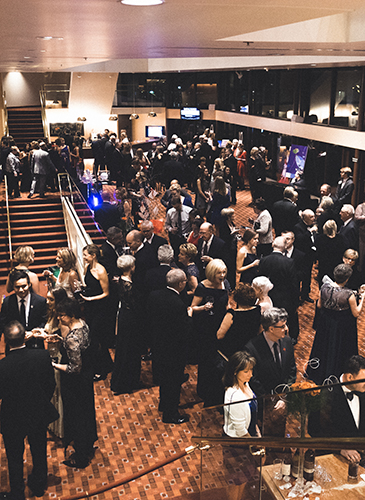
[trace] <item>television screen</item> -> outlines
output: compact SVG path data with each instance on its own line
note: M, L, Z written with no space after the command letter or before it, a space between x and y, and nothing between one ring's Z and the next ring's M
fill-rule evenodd
M185 108L181 108L181 119L188 120L198 120L200 119L201 113L199 109L195 107L183 107Z
M155 126L146 126L146 137L151 138L159 138L164 135L165 135L165 127L163 126L157 126L153 125Z

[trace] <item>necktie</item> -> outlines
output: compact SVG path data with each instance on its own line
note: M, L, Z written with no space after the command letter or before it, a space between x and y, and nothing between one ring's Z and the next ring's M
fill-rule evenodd
M350 401L352 401L353 398L356 393L356 391L352 391L354 392L346 392L346 398Z
M26 326L26 318L25 305L25 301L23 298L20 302L20 321L25 328Z
M207 255L208 252L207 249L208 246L206 241L204 241L202 248L202 256Z
M181 212L182 211L178 210L177 227L177 234L178 236L182 236L182 225Z
M275 361L276 364L280 367L281 365L279 353L279 347L277 342L276 341L273 345Z

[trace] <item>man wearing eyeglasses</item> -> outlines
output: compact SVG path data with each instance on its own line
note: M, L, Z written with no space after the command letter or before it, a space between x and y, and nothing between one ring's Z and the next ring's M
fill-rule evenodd
M263 312L261 319L261 323L263 327L263 332L249 341L245 347L256 359L256 363L253 373L253 377L250 384L254 392L258 396L282 392L284 385L290 385L294 383L296 379L296 367L292 342L288 334L288 330L287 321L288 315L285 309L280 309L274 307Z

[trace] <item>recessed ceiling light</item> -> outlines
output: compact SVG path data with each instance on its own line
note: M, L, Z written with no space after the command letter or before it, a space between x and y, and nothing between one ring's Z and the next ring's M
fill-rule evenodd
M63 40L63 37L46 36L37 36L36 38L38 39L47 41L52 40Z
M126 5L137 6L149 6L158 5L164 3L164 0L121 0L121 4L122 3Z
M30 56L24 56L24 59L30 59Z

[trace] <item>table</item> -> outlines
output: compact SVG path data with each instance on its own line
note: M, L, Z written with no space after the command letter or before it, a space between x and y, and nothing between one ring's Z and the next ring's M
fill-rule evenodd
M359 482L356 484L351 484L347 482L348 466L348 461L340 455L331 455L316 456L316 464L321 465L332 477L332 481L325 484L320 495L312 494L308 497L313 500L318 496L322 500L358 500L365 497L365 481L360 478L360 474L365 474L365 469L359 466ZM286 500L290 490L281 490L279 487L285 482L276 480L273 477L275 465L269 465L262 468L263 478L270 492L276 500ZM324 485L320 483L322 487Z

